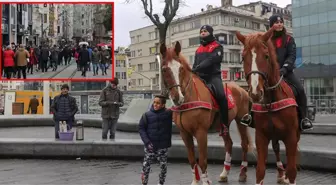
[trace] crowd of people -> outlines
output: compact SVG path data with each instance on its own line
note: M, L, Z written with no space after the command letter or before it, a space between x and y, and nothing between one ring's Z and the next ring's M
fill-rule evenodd
M1 62L2 68L1 75L8 79L16 78L17 79L26 79L28 74L32 74L35 72L47 73L50 68L53 72L57 70L58 66L71 64L71 59L74 58L77 64L77 70L82 72L82 76L86 77L86 71L93 71L94 76L98 75L99 67L101 70L102 75L107 75L107 69L110 68L112 55L111 49L106 46L93 48L86 45L77 46L68 44L70 45L59 46L55 45L51 47L47 45L39 46L25 46L22 44L18 45L14 43L4 45L1 51Z

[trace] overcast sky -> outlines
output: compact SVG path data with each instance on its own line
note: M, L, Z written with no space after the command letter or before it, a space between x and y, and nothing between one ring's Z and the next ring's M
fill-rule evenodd
M145 15L140 1L141 0L133 0L133 2L129 4L124 4L125 0L115 0L115 47L122 46L128 46L130 43L129 31L153 24L149 20ZM186 6L180 8L177 16L180 17L186 16L191 14L200 12L201 8L205 8L208 3L215 6L220 6L222 0L186 0ZM153 0L154 12L161 14L164 3L164 0ZM275 0L272 2L276 4L282 8L291 3L291 0ZM258 1L256 0L233 0L233 5L239 5ZM264 2L271 2L270 0L264 0Z

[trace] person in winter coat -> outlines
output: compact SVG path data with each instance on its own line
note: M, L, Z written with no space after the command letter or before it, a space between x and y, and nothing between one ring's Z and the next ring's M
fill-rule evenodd
M73 124L75 120L75 115L78 111L78 107L76 101L76 99L68 94L69 88L68 84L65 84L61 86L61 94L54 97L54 99L52 102L51 107L51 111L54 115L55 127L55 138L58 139L59 137L59 122L62 121L66 121L69 130L72 129Z
M15 54L17 70L17 78L20 79L22 73L23 79L26 79L26 73L28 61L30 56L29 52L25 49L23 45L21 44L19 47L18 51Z
M97 48L94 48L93 52L92 53L92 60L93 76L94 76L98 75L98 71L99 67L98 67L100 63L101 59L101 57L100 53Z
M166 98L160 95L157 96L155 96L151 109L147 112L143 114L140 120L139 125L139 130L140 136L144 144L144 150L145 154L144 159L142 170L142 184L147 185L148 181L148 177L150 172L150 167L154 159L157 159L160 164L160 169L161 169L159 177L159 185L164 185L167 171L167 158L168 150L171 146L172 128L172 111L165 108L166 102Z
M105 75L103 74L107 75L107 68L109 63L111 63L111 57L109 52L107 48L107 46L103 47L102 46L101 57L101 62L100 66L101 64L102 75Z
M84 44L82 47L82 48L79 53L79 64L82 72L81 76L86 77L86 72L88 69L89 62L91 61L90 53L89 52L86 45Z
M117 88L118 82L118 78L114 78L102 91L100 94L99 103L100 106L102 107L101 116L103 120L102 129L102 138L103 140L107 139L108 130L109 132L110 130L110 139L115 139L115 135L117 124L119 117L120 113L120 109L124 104L123 97L123 93Z
M50 58L52 69L52 71L56 71L57 70L57 66L58 58L60 52L56 45L54 45L50 52L51 53Z
M15 58L14 60L15 55L14 51L13 51L11 46L10 45L6 47L6 49L3 53L3 58L4 62L3 64L4 72L6 76L7 79L11 79L12 73L13 73L13 69L15 65Z
M49 49L47 45L46 45L42 47L41 52L41 67L42 73L47 72L48 70L48 62L50 54L50 53Z

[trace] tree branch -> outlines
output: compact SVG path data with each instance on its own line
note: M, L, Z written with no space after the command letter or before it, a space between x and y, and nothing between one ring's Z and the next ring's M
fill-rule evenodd
M180 2L180 0L169 0L165 0L165 4L166 2L165 9L167 6L170 11L169 12L168 10L169 14L163 15L165 17L165 21L164 23L165 27L169 28L168 27L169 25L173 19L176 15L177 12L179 8ZM174 1L174 3L172 2Z
M160 20L156 18L155 13L153 16L153 7L152 0L149 0L149 11L148 8L148 0L141 0L141 2L142 2L145 14L148 16L153 23L154 25L159 26L159 24L161 24Z

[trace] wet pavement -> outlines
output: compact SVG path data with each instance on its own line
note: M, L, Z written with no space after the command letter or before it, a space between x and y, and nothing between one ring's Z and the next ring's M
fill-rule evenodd
M140 178L141 168L141 161L107 160L32 160L10 159L0 160L0 185L11 185L15 184L26 185L44 185L49 184L54 185L58 184L89 185L102 185L141 184ZM168 171L165 185L190 185L192 178L190 167L187 163L178 163L175 161L168 164ZM331 173L302 170L298 172L297 180L297 184L314 185L335 184L336 180L336 173ZM217 179L223 168L223 164L208 164L208 172L210 179L214 184L218 184ZM238 184L239 166L232 166L229 178L229 183L222 184L234 185ZM266 173L265 184L276 184L276 173L275 169L269 168ZM149 184L157 184L159 168L155 163L152 167L152 171L149 177ZM240 184L255 184L255 169L251 165L248 170L248 181Z

